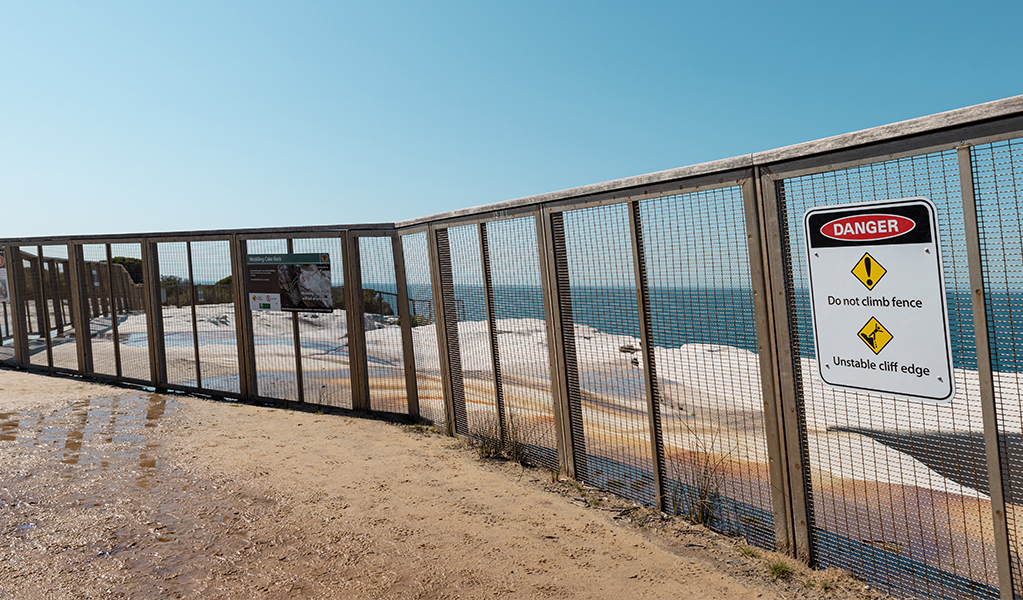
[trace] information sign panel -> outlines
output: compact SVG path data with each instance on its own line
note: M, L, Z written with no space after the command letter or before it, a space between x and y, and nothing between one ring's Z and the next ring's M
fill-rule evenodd
M251 254L247 256L248 273L247 292L251 309L296 312L333 312L329 254L302 253L298 254Z
M951 345L936 210L931 200L924 198L911 198L809 209L804 216L804 230L807 247L813 325L819 376L827 385L856 390L882 393L931 402L947 402L954 394Z

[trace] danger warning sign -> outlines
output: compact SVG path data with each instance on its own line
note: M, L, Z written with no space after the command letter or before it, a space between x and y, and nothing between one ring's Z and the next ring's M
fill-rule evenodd
M947 308L935 206L927 198L910 198L809 209L803 217L807 248L812 312L819 375L824 383L836 387L887 394L933 402L946 402L955 395Z

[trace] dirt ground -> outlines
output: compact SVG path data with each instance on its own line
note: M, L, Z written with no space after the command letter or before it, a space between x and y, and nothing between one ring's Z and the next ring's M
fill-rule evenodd
M366 418L212 401L178 395L161 395L62 378L2 370L0 384L0 599L165 598L844 598L878 597L877 593L839 572L810 572L791 561L603 493L514 463L480 459L472 449L426 428Z

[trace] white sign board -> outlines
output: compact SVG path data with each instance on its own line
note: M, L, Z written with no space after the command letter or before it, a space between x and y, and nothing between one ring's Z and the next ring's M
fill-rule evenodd
M804 232L807 245L811 300L818 371L823 382L836 387L887 394L931 402L947 402L954 396L951 344L936 213L933 202L923 197L808 209L804 216Z

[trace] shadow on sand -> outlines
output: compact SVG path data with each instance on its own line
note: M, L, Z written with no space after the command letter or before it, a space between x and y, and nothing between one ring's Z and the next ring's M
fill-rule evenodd
M855 433L869 437L876 441L913 457L944 477L985 494L989 494L987 464L984 435L977 432L965 432L947 433L929 432L897 433L876 431L868 429L833 427L827 431ZM1023 435L1014 433L1003 433L999 435L1003 457L1023 457ZM1010 470L1006 479L1005 500L1015 504L1013 491L1018 488L1023 502L1023 473L1014 473Z

